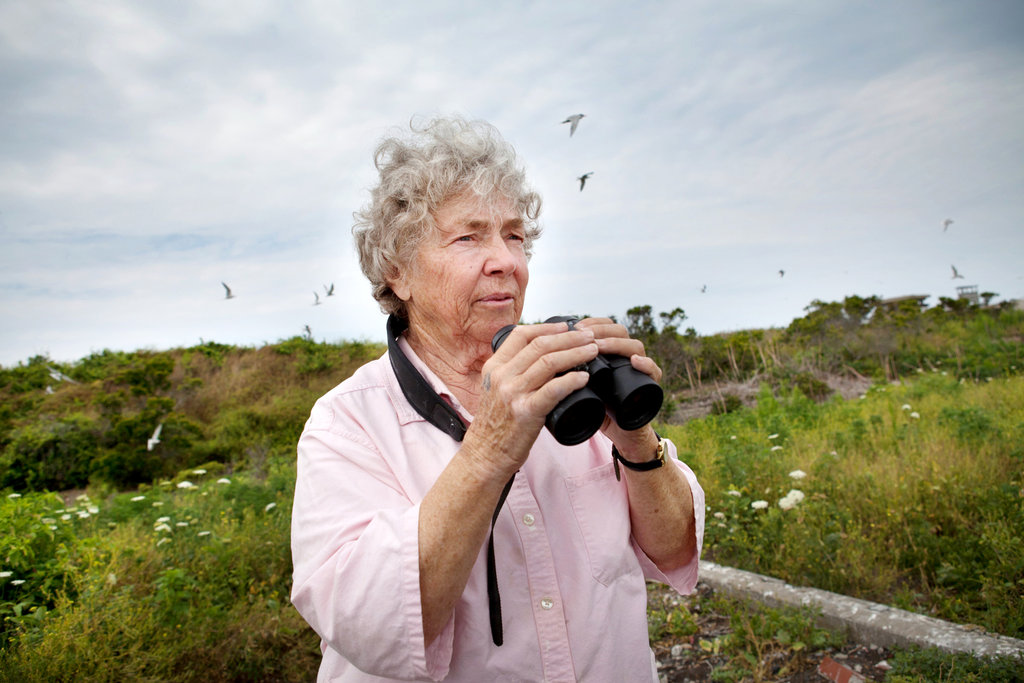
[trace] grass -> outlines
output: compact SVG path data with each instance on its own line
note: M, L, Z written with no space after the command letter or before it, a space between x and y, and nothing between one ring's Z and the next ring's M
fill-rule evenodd
M781 399L762 393L757 408L666 428L684 459L695 469L708 496L705 557L730 566L775 576L787 581L890 604L957 622L974 624L1014 637L1024 636L1024 518L1024 377L965 384L935 372L908 384L875 386L860 400L815 404L796 392ZM804 495L803 501L786 511L778 503L794 488Z
M7 642L0 652L0 681L102 681L109 680L164 681L273 680L304 681L313 679L320 657L318 640L288 602L291 568L288 540L293 472L289 464L273 465L265 481L242 475L216 478L208 472L186 471L177 479L136 494L117 494L101 504L86 498L68 506L53 496L34 494L7 500L0 508L8 517L26 520L23 534L5 539L10 575L0 587ZM30 560L15 567L9 560L20 552ZM43 543L27 543L38 537Z
M211 343L172 352L100 353L66 370L78 380L49 394L44 359L0 373L0 424L4 449L0 472L8 481L0 506L0 681L312 680L320 660L318 639L288 603L291 570L288 537L295 441L313 400L382 348L369 344L325 345L296 338L265 349L239 349ZM708 497L705 556L717 562L1024 638L1024 412L1024 379L1005 361L993 379L962 371L974 348L966 343L946 374L939 359L901 384L877 384L860 399L814 401L784 382L764 387L756 405L680 425L659 425L696 472ZM721 611L732 623L729 637L698 638L699 646L724 657L719 680L768 680L832 637L813 628L811 616L716 602L702 607ZM1021 677L1019 663L996 661L979 673L954 656L910 651L893 671L893 681L999 680L992 671ZM656 604L649 611L652 639L694 637L695 615L680 605ZM159 420L165 421L162 452L128 486L104 478L103 473L147 457L144 442ZM53 493L31 492L25 482L72 476L89 497L65 502ZM788 384L815 395L817 385L797 372ZM778 351L761 345L757 358L772 357ZM1017 361L1017 351L1002 349L1002 360ZM766 652L775 664L771 670L759 668Z

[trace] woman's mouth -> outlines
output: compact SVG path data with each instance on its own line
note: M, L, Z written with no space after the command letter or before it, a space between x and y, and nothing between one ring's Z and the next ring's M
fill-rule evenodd
M498 303L510 301L513 299L512 295L505 293L498 293L489 295L480 299L481 302L488 303Z

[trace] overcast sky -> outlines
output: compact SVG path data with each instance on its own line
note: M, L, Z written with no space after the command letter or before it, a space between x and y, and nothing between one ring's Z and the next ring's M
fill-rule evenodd
M516 148L545 205L524 316L529 322L562 313L620 316L631 306L650 304L656 313L681 307L698 333L788 325L814 298L833 302L851 294L956 296L957 285L975 285L1002 300L1024 296L1024 3L983 1L807 2L494 1L469 10L467 2L249 1L0 0L0 364L10 366L37 354L68 362L101 350L164 349L210 341L256 346L300 334L308 324L316 340L384 340L384 321L353 254L350 226L374 179L372 152L380 138L416 119L451 113L491 121ZM314 295L332 282L336 294L314 307ZM563 118L586 113L572 138ZM576 177L593 171L582 193ZM222 280L238 295L226 301Z

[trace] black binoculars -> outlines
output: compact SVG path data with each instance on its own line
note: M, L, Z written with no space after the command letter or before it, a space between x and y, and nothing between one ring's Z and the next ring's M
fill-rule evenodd
M647 424L658 414L663 402L663 390L653 379L632 367L629 359L623 356L599 354L595 359L574 369L588 371L589 379L587 385L566 397L548 414L545 425L558 442L564 445L575 445L587 440L601 428L607 411L622 429L635 430ZM492 339L492 349L496 351L516 325L507 325L499 330ZM544 322L567 322L571 330L578 319L570 316L553 316Z

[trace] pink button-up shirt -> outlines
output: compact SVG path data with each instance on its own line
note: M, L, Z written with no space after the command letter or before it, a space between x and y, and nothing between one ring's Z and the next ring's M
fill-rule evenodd
M615 480L609 440L600 433L579 446L563 447L544 429L513 484L493 530L505 644L497 648L491 639L486 583L486 546L482 548L463 594L441 635L425 646L419 586L418 519L420 502L460 445L419 416L405 398L386 356L367 364L315 404L298 445L298 468L292 522L293 604L322 639L323 658L317 681L443 680L448 681L658 681L648 637L645 577L663 582L686 594L697 582L698 562L664 574L649 560L631 537L625 482ZM703 543L704 494L691 470L676 459L673 446L668 461L683 471L692 489L698 547ZM452 395L401 339L402 348L434 389L470 419Z

